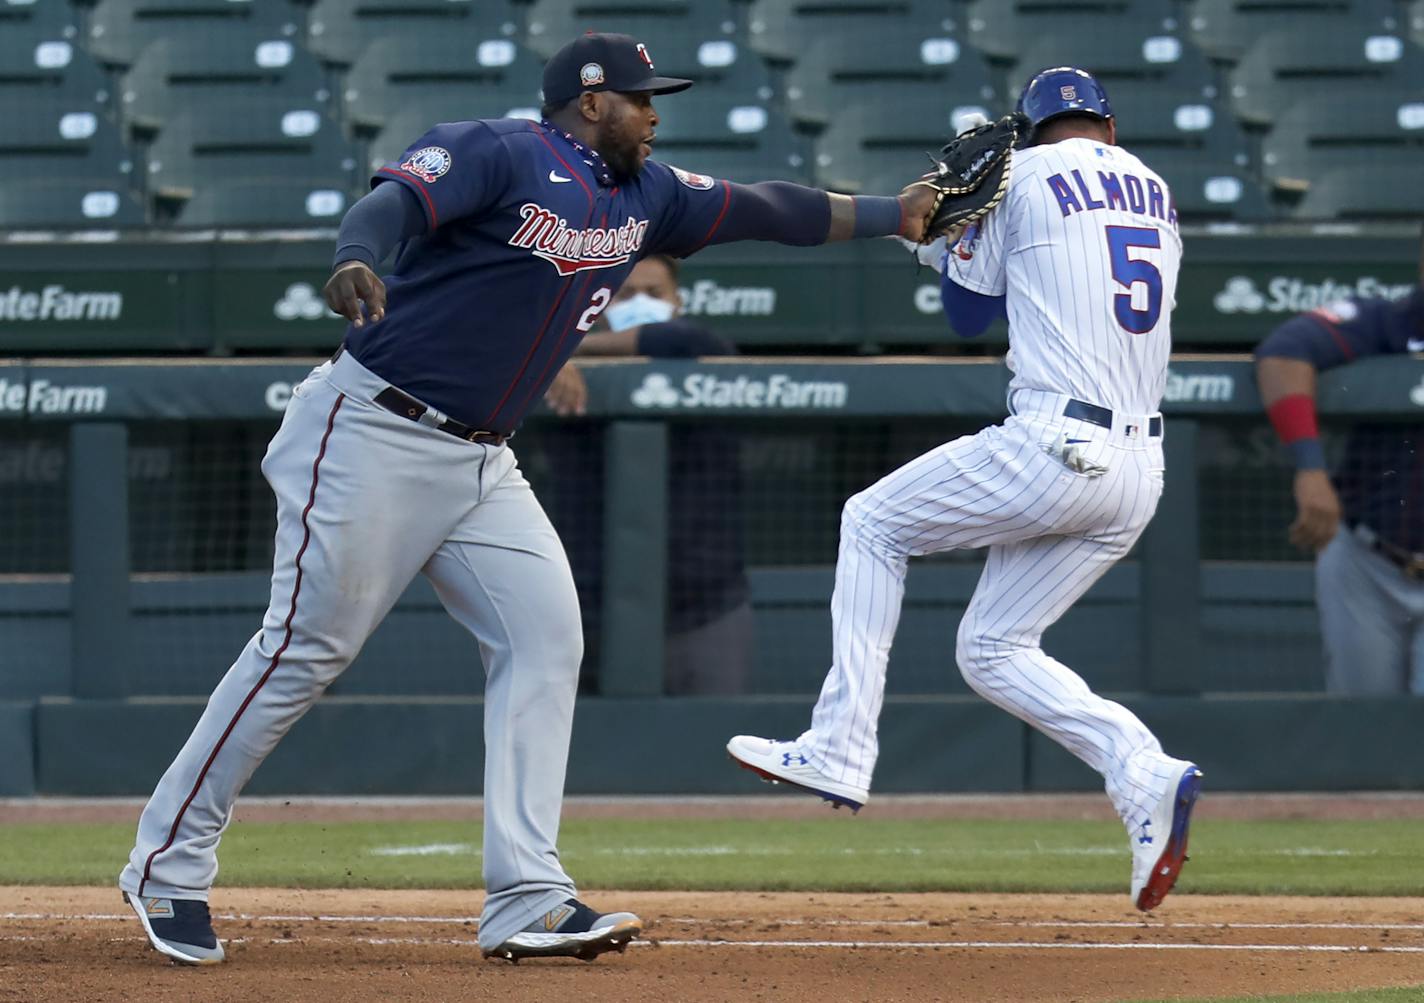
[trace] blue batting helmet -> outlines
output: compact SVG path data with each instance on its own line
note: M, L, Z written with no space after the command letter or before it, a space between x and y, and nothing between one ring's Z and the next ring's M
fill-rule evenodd
M1074 67L1063 66L1046 69L1035 75L1026 85L1019 99L1017 110L1027 116L1034 129L1050 119L1069 114L1083 114L1106 120L1114 116L1105 90L1090 73Z

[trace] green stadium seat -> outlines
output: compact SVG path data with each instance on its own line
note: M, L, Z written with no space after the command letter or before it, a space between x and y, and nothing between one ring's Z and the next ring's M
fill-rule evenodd
M1411 37L1417 45L1424 47L1424 0L1416 0L1408 6L1408 29Z
M979 104L952 105L937 85L909 87L881 83L838 109L829 128L816 141L815 176L819 184L831 190L880 194L898 190L931 165L926 153L934 153L966 124L965 116L971 113L990 114L990 108ZM889 100L892 91L899 94L898 100Z
M1170 84L1139 83L1110 90L1119 143L1160 171L1161 165L1170 161L1182 165L1244 169L1250 164L1250 144L1228 108L1214 97L1214 88L1183 88Z
M1241 58L1253 40L1273 30L1291 30L1306 26L1326 29L1368 27L1372 33L1390 33L1397 29L1397 11L1393 0L1196 0L1190 6L1187 21L1192 39L1212 59L1233 63Z
M1424 207L1424 171L1419 170L1417 162L1411 165L1372 165L1327 171L1315 181L1293 213L1297 219L1400 219L1417 222Z
M546 58L576 36L588 31L626 33L647 44L659 72L671 75L683 75L680 71L704 65L697 58L697 47L703 43L743 37L736 11L728 0L537 0L528 12L527 35L529 44Z
M1045 40L1055 42L1122 31L1128 26L1143 37L1176 34L1176 6L1168 0L976 0L968 6L966 14L967 38L980 51L997 60L1019 61L1020 53L1033 44ZM1042 65L1061 65L1071 60L1060 59Z
M1200 51L1178 35L1162 31L1151 24L1136 21L1108 27L1104 25L1096 32L1039 38L1026 44L1009 76L1007 90L1011 98L1016 100L1024 85L1034 74L1045 68L1067 64L1082 68L1094 74L1103 83L1111 101L1126 89L1148 84L1171 86L1191 95L1206 94L1214 81L1212 68Z
M143 49L128 72L122 76L119 88L121 115L133 130L144 133L157 132L166 121L182 111L204 107L211 101L229 97L279 97L292 103L326 107L330 98L324 69L295 39L273 36L261 28L242 27L205 35L189 34L179 38L160 38Z
M0 174L10 179L68 181L112 188L133 174L134 157L123 142L118 129L97 105L59 95L51 95L42 98L28 97L23 104L0 104L0 120L6 124L0 131Z
M1167 183L1176 205L1182 223L1197 223L1223 221L1258 222L1272 218L1274 214L1266 194L1248 170L1225 163L1218 165L1189 163L1169 156L1148 161Z
M378 40L365 49L347 74L342 96L347 121L364 135L377 133L391 117L416 101L464 101L466 109L459 119L482 117L479 110L494 109L491 114L502 115L511 108L539 108L543 61L530 50L501 35L491 36L453 28L445 35L434 38L403 36Z
M1328 172L1354 167L1374 166L1409 169L1424 173L1424 78L1411 93L1391 95L1380 94L1365 102L1346 94L1300 100L1279 115L1270 133L1262 140L1262 164L1264 176L1280 189L1301 191ZM1417 208L1424 214L1424 203Z
M999 103L993 75L979 53L952 37L935 33L918 24L894 22L880 31L871 45L856 35L836 34L820 37L811 43L786 76L786 100L793 119L806 126L823 127L839 116L840 109L875 98L894 103L896 92L938 92L942 110L961 105L994 106Z
M884 33L896 31L900 26L908 26L928 37L954 36L961 33L962 23L957 6L942 0L754 0L748 12L748 36L753 49L774 63L788 65L797 62L810 41L836 35L858 39L867 48L875 48Z
M48 39L61 39L76 40L79 34L79 18L75 9L67 2L44 2L40 0L0 0L0 38L23 34L30 36L41 36Z
M807 175L805 150L782 113L774 107L743 101L738 95L713 89L700 91L696 88L663 98L653 155L656 159L701 174L714 174L734 180L758 180L776 178L799 179Z
M88 19L87 48L103 63L130 66L147 45L160 38L214 38L236 29L256 29L272 38L298 38L305 18L305 9L286 0L100 0Z
M505 0L318 0L312 7L307 25L307 45L324 62L345 66L353 64L367 47L378 40L401 37L440 38L449 33L460 33L462 37L497 38L519 38L523 16Z
M0 102L23 109L23 94L35 97L62 96L77 101L108 105L111 95L111 86L106 74L91 57L74 41L46 31L33 31L28 28L13 28L0 21L0 83Z
M283 176L200 184L195 190L192 198L183 204L174 222L179 227L289 228L302 227L336 228L353 199L349 190L291 181Z
M9 229L41 228L98 229L141 227L146 224L145 207L121 179L116 178L114 183L78 184L66 181L31 182L27 181L10 182L0 188L0 228Z
M1362 107L1377 101L1417 91L1424 78L1424 52L1396 34L1380 34L1364 26L1302 27L1270 32L1254 41L1230 75L1230 95L1237 114L1245 123L1269 127L1289 107L1307 97L1352 98Z
M344 191L351 187L359 153L342 135L339 126L320 108L275 98L229 99L211 100L204 108L185 111L168 122L148 151L146 170L149 192L163 200L188 200L202 185L259 178L281 178Z

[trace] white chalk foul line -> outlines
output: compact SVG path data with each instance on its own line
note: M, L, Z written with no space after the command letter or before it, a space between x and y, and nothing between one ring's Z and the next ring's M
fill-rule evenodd
M1402 946L1338 945L1218 944L1163 943L962 941L827 941L769 940L739 941L720 939L662 939L631 942L634 947L743 948L811 950L881 949L984 950L1022 951L1043 950L1222 951L1256 953L1353 953L1422 954L1424 947ZM314 936L298 938L225 938L224 943L229 945L260 943L279 946L318 943L419 946L477 947L478 940L457 938L345 937ZM47 937L19 935L0 935L0 941L49 941ZM105 939L111 943L144 941L141 936Z

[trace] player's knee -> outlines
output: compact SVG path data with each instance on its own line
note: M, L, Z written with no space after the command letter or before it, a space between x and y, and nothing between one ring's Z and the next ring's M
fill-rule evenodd
M971 617L966 615L961 621L956 635L956 660L962 676L973 687L980 680L991 674L995 669L997 644L984 633L981 626Z
M840 528L842 539L848 539L883 549L889 549L883 533L877 531L873 513L878 508L878 503L871 493L871 489L866 489L850 497L843 505Z

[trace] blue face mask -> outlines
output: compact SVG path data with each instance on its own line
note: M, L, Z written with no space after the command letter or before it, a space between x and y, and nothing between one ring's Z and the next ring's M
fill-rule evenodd
M664 300L655 298L644 293L640 293L610 305L604 312L604 316L611 330L617 332L633 327L669 321L674 317L676 310L674 305Z

